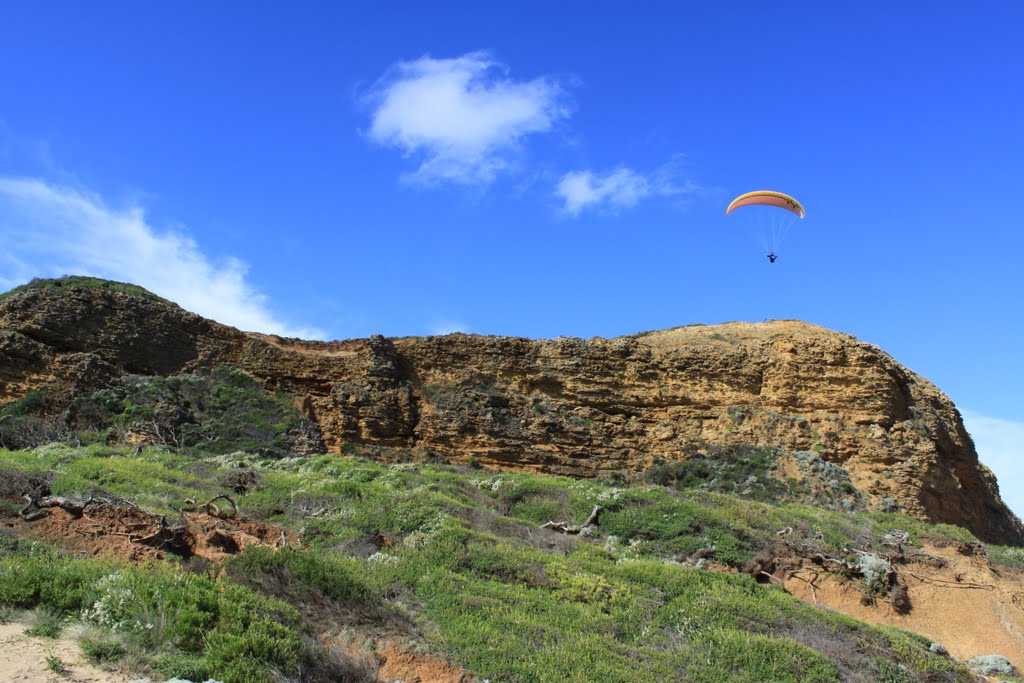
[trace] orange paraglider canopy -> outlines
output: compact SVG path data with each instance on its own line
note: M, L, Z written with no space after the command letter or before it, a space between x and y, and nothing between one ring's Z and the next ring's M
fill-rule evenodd
M743 194L733 200L726 210L726 216L737 208L755 205L773 206L787 210L802 218L806 215L802 205L797 200L790 196L782 193L773 191L762 190Z

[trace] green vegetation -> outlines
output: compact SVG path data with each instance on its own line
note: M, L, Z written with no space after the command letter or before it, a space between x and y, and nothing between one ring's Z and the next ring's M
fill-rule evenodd
M65 624L65 619L64 615L44 609L45 610L36 610L32 612L30 620L30 626L24 631L27 636L55 639L60 636Z
M54 655L48 655L45 661L48 670L57 675L63 677L70 677L71 672L60 658Z
M0 447L15 448L25 448L66 439L69 433L62 420L54 418L51 414L51 402L49 394L44 390L37 389L29 392L19 399L0 408Z
M76 287L90 289L100 289L114 291L143 297L170 305L177 306L171 302L162 298L137 285L84 276L70 276L66 275L59 278L35 278L28 283L14 288L6 292L0 294L0 300L7 297L32 290L49 289L68 289Z
M737 446L713 446L699 449L683 460L669 462L658 461L643 476L648 482L663 486L673 486L678 489L698 489L721 493L733 493L758 500L770 501L797 494L793 489L797 486L795 482L784 482L772 476L779 454L777 449L741 445ZM742 421L744 413L736 412L733 420Z
M227 365L222 365L211 371L167 377L129 376L122 379L118 387L99 391L89 397L76 400L68 410L68 422L81 429L106 429L124 440L130 434L144 435L153 441L178 450L200 447L207 453L226 453L244 449L262 455L281 456L294 452L297 438L305 437L317 444L319 437L315 426L300 415L285 396L267 395L251 377Z
M56 410L44 391L31 392L0 410L0 447L25 449L53 442L80 444L122 444L141 439L178 451L202 450L207 453L228 453L239 450L276 457L322 449L318 427L295 410L287 396L266 394L251 377L226 364L212 370L166 377L130 375L122 378L115 386L76 398L65 410Z
M700 569L707 559L740 567L788 526L792 541L853 561L843 548L881 549L886 531L904 530L915 545L927 538L973 540L960 528L928 525L897 514L837 513L817 506L772 503L685 485L688 470L673 471L673 486L572 480L559 477L488 472L427 462L383 463L358 456L363 447L351 445L352 457L281 458L243 452L198 454L151 447L134 456L130 447L50 445L27 451L0 451L0 468L69 497L104 493L127 498L172 520L181 502L230 492L245 516L278 524L311 551L250 547L229 560L218 574L198 573L182 562L130 565L113 560L76 559L39 545L0 538L0 606L43 609L62 620L79 619L94 627L81 641L88 658L97 662L133 661L155 673L194 680L265 681L270 669L316 681L315 670L357 671L316 646L315 635L354 628L415 634L421 648L452 659L477 676L497 681L653 681L686 678L695 681L840 681L855 675L889 680L969 681L965 669L927 651L927 641L810 607L748 576ZM578 537L538 528L549 520L581 521L600 504L599 524ZM766 454L754 452L721 470L735 481L746 482Z
M0 416L9 417L23 417L29 415L37 414L45 411L49 403L48 393L45 390L35 389L28 392L19 399L8 404L0 412Z
M993 545L987 543L985 546L986 554L993 563L1008 565L1020 567L1024 566L1024 548Z
M109 561L71 558L35 543L6 542L0 551L0 603L21 608L41 608L97 626L108 635L104 641L92 641L85 651L93 661L110 661L121 651L134 649L144 653L154 662L167 662L185 655L194 666L199 661L203 677L213 677L228 683L260 683L273 680L268 673L271 668L287 673L298 673L302 642L297 613L292 607L213 576L188 573L166 565L135 566ZM165 665L156 667L168 675L180 675Z

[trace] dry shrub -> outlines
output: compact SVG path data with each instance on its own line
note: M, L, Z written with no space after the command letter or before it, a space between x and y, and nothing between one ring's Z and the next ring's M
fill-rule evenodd
M893 608L896 612L902 615L908 614L912 608L907 586L901 579L896 584L890 591L890 601Z
M260 475L258 471L250 468L242 468L229 471L221 477L221 485L239 494L246 494L259 488L260 482Z
M777 554L771 546L765 545L750 559L745 562L742 568L743 573L750 575L757 581L761 583L765 583L769 582L769 575L774 573L777 565Z

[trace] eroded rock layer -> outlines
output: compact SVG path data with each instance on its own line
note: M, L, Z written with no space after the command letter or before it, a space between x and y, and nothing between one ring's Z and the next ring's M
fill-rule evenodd
M388 339L380 336L343 342L311 342L238 331L157 300L101 288L67 287L60 289L31 289L0 299L0 406L44 384L57 396L71 397L127 374L172 374L228 362L254 376L266 389L287 391L301 410L320 425L326 445L336 452L349 442L427 449L453 460L473 459L488 467L527 470L585 477L618 470L641 471L660 459L680 459L709 444L748 444L814 452L849 471L850 479L876 509L899 509L921 518L964 526L986 541L1024 544L1024 529L1000 499L994 476L981 464L954 404L933 384L898 364L880 349L851 337L798 321L692 326L613 339L562 338L547 340L466 335Z

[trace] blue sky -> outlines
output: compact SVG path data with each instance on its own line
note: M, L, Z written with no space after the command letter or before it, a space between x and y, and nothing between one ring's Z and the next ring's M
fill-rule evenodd
M1024 369L1017 352L1024 334L1021 310L1024 120L1024 5L950 3L539 3L143 3L97 2L0 3L0 289L37 277L81 272L136 282L203 314L246 329L327 338L467 332L535 337L617 335L694 323L793 317L857 335L938 384L965 413L983 460L995 469L1011 507L1024 514ZM801 198L808 218L793 225L771 266L751 216L722 215L733 195L767 187Z

